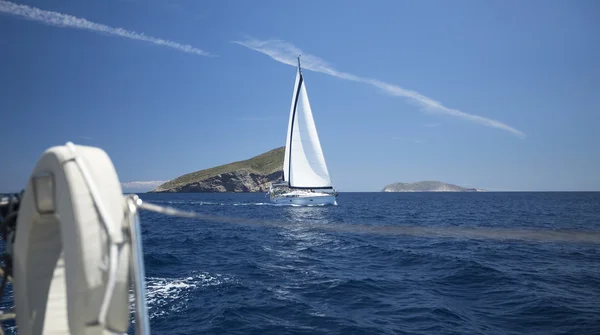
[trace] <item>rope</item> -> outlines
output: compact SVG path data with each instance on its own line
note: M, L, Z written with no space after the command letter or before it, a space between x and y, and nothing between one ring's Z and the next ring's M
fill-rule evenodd
M192 211L187 211L165 206L161 206L154 204L145 202L139 198L136 201L137 208L174 217L191 218L195 218L216 223L240 224L260 226L284 226L285 222L266 220L258 220L241 218L210 215L200 213Z
M136 199L136 204L138 208L170 216L181 217L192 218L202 216L201 214L195 212L189 211L185 211L177 209L170 207L165 207L149 203L143 202L140 198Z

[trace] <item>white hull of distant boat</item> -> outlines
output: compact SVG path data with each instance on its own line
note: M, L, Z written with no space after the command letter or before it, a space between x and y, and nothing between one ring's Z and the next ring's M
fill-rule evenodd
M314 206L337 205L336 198L336 194L322 192L318 192L296 191L297 190L289 192L271 196L271 201L276 204L281 204L303 206Z
M331 181L317 132L300 65L300 60L298 56L298 67L292 99L288 127L283 167L283 181L271 184L268 194L273 203L297 205L337 205L336 199L337 195Z

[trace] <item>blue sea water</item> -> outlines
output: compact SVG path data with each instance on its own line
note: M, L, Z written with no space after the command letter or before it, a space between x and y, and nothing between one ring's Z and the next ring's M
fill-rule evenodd
M578 231L600 232L600 193L341 193L335 207L307 207L271 206L262 194L141 194L142 199L150 202L217 216L252 219L252 223L232 223L169 217L144 211L142 220L148 281L148 297L152 331L158 334L429 334L600 334L600 240L596 238L582 242L573 234L565 233L563 240L553 240L553 232Z
M546 334L600 334L600 193L340 193L337 206L321 207L272 206L262 194L139 194L144 201L214 216L222 220L170 217L151 212L141 214L147 281L147 296L152 331L156 334Z

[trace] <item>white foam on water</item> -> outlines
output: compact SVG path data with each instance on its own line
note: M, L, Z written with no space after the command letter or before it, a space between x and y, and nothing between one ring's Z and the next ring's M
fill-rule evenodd
M168 315L174 312L178 312L185 309L194 292L204 288L224 285L227 283L232 282L233 278L219 274L211 274L202 272L179 278L173 278L151 277L146 278L146 302L148 306L148 313L151 319ZM130 292L130 310L134 312L134 296Z
M303 205L297 204L291 204L281 203L279 204L274 204L272 205L279 206L298 207L327 207L332 205L326 204L307 204Z
M242 203L220 204L223 205L244 206L277 206L298 207L321 207L328 206L330 205L324 204L312 204L304 205L285 203L281 203L261 202L258 202L254 203Z
M187 204L200 205L223 205L223 203L214 202L210 201L191 201L186 203L189 203Z
M257 203L234 203L231 205L236 206L270 206L274 204L270 203L259 202Z

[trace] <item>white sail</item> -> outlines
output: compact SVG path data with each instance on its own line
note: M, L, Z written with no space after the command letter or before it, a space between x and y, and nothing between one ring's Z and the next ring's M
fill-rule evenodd
M300 71L298 71L296 76L292 99L291 103L287 134L285 150L283 168L283 181L289 182L289 168L290 146L289 146L292 127L292 121L294 116L294 112L296 97L298 93L298 88L300 77Z
M289 185L293 188L331 188L332 186L330 178L316 129L307 93L306 86L300 71L297 73L296 88L296 92L294 95L290 126L291 130L288 134L288 141L286 147L286 155L289 150L289 162L284 162L284 169L286 163L289 164Z

